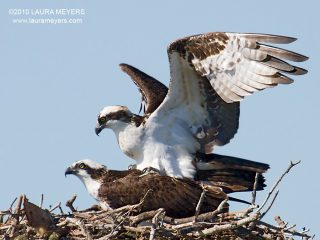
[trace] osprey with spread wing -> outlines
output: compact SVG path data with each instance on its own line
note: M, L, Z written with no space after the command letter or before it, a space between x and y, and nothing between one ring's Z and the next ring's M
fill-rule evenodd
M308 72L303 69L292 65L284 60L299 62L307 60L306 56L287 50L267 45L264 43L285 44L293 42L296 38L264 34L248 34L215 32L183 38L172 42L168 47L171 79L169 89L160 82L137 69L125 64L120 65L123 71L129 74L141 92L143 101L144 116L134 114L125 106L109 106L102 109L98 117L98 123L95 130L97 135L105 128L111 128L117 137L120 148L126 155L136 160L138 169L153 168L159 170L162 174L179 178L195 178L199 171L223 169L223 162L211 161L220 157L228 159L228 157L211 154L213 147L227 144L236 134L239 124L239 101L257 91L283 84L288 84L294 81L286 75L300 75ZM235 166L244 169L250 169L254 172L265 172L269 166L252 162L254 165L234 162Z

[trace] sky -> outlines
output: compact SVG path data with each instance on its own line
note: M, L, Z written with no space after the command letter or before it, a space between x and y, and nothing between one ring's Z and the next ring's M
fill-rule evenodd
M1 113L0 136L0 167L1 177L0 210L8 208L15 197L25 193L31 202L38 203L44 193L44 207L67 201L74 194L78 195L75 205L81 210L95 203L79 180L73 176L65 178L64 171L73 161L88 158L106 165L111 169L125 169L134 162L125 156L118 147L114 134L106 129L98 138L93 131L100 108L109 105L125 105L137 113L140 107L140 96L135 86L117 65L123 62L137 67L168 85L170 77L166 46L175 39L194 34L217 31L270 33L295 37L299 40L283 47L310 56L309 61L297 65L309 70L308 75L293 77L296 81L290 85L284 85L257 93L245 99L241 104L240 129L229 145L215 148L216 153L230 155L270 164L271 168L266 175L268 189L258 193L258 203L263 201L269 189L287 167L290 161L302 160L280 184L278 198L264 220L274 224L274 216L279 215L291 224L297 224L298 229L303 227L310 228L312 233L320 235L318 216L320 212L319 201L319 181L316 177L320 167L318 152L320 147L319 140L320 104L318 92L320 88L319 69L320 35L318 6L316 1L280 1L272 0L261 3L249 0L239 1L193 1L175 0L149 1L145 0L133 1L126 0L120 1L48 0L42 1L0 0L0 109ZM33 15L44 9L83 9L81 15ZM81 21L77 23L20 23L17 21L33 21L48 18ZM243 193L234 196L251 201L251 193ZM244 205L234 205L234 209L244 208Z

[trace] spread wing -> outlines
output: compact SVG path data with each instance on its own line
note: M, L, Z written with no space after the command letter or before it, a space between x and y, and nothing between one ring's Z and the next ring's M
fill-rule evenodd
M168 93L164 101L154 113L158 116L175 116L181 119L189 125L192 133L199 141L203 152L209 152L214 145L222 145L228 143L238 129L239 103L243 98L257 91L276 86L278 84L287 84L293 81L285 74L298 75L308 72L285 61L289 60L298 62L307 60L306 56L283 49L267 45L262 43L275 43L279 44L290 43L296 40L295 38L274 35L258 34L219 33L219 32L192 36L177 40L168 46L168 52L170 64L171 79Z
M142 100L140 111L143 110L145 114L151 113L158 108L158 107L162 102L167 94L168 88L163 84L157 80L134 67L123 63L119 65L122 70L129 75L138 88L141 94Z

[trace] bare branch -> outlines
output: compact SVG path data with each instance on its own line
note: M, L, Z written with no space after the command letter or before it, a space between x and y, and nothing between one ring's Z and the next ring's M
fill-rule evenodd
M133 225L133 226L141 222L142 221L149 219L152 219L155 215L157 212L157 210L152 210L154 211L149 211L140 213L140 214L135 216L131 216L130 219L131 224L129 225Z
M207 191L204 187L200 197L196 207L195 214L193 222L195 223L196 222L201 209L202 203L204 198Z
M286 174L288 174L291 169L295 166L301 162L302 161L294 162L291 161L290 164L287 169L280 177L269 192L265 200L264 201L258 209L258 210L256 211L261 212L262 209L268 201L270 197L276 188L282 180Z
M252 196L252 200L251 204L254 205L255 205L256 198L256 194L258 183L259 177L261 174L257 172L256 172L254 185L253 187Z
M217 209L212 212L211 220L220 213L221 213L228 200L229 199L226 199L222 201L219 205Z
M9 209L12 210L12 208L14 204L18 198L16 197L11 204Z
M41 194L41 198L40 202L39 207L42 208L44 199L44 194Z
M274 196L270 204L266 210L264 210L266 211L262 213L260 219L262 219L271 208L274 202L278 195L279 191L278 189Z
M61 208L61 202L60 202L57 204L49 210L50 213L57 209L57 208Z
M74 195L71 199L66 202L66 206L70 208L71 212L76 212L76 210L73 205L73 204L77 197L77 195Z
M196 234L195 235L195 236L208 235L210 234L228 230L236 229L237 228L244 225L257 220L258 218L259 220L260 215L259 213L255 213L250 216L240 220L233 222L221 225L216 225L211 228L205 229Z
M149 240L153 240L155 236L156 231L158 227L159 223L161 220L159 216L162 215L162 221L165 213L165 210L163 208L159 208L161 209L158 209L156 214L155 215L152 220L152 226L151 228Z

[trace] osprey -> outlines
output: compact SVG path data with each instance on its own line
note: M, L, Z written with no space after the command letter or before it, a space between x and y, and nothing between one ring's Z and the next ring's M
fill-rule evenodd
M143 116L134 114L126 106L109 106L102 109L98 116L98 122L95 130L97 135L105 128L111 128L116 136L121 150L128 156L136 160L138 169L152 168L158 170L162 174L179 178L188 178L193 179L196 175L197 170L209 170L216 169L211 160L217 157L211 153L214 146L221 146L227 144L236 134L239 124L239 102L245 97L255 92L281 84L288 84L294 81L285 74L296 75L306 74L307 70L295 66L285 60L299 62L307 60L306 56L281 48L270 46L264 43L285 44L290 43L296 40L295 38L275 35L214 32L182 38L171 43L167 49L170 65L170 80L169 89L160 82L137 69L126 64L120 64L121 69L130 75L142 94ZM264 172L261 168L258 172Z
M191 216L195 214L195 209L204 187L206 190L205 196L200 211L207 212L215 210L223 200L228 199L227 195L223 192L221 188L213 186L206 186L189 179L178 179L167 176L162 176L156 173L142 174L142 172L136 169L124 171L109 170L104 166L87 159L75 162L65 171L65 175L70 174L74 174L83 182L91 196L95 198L100 204L102 208L106 210L139 203L150 189L149 195L145 198L141 211L155 210L160 208L164 208L167 216L178 218ZM228 212L228 205L225 205L223 210Z

